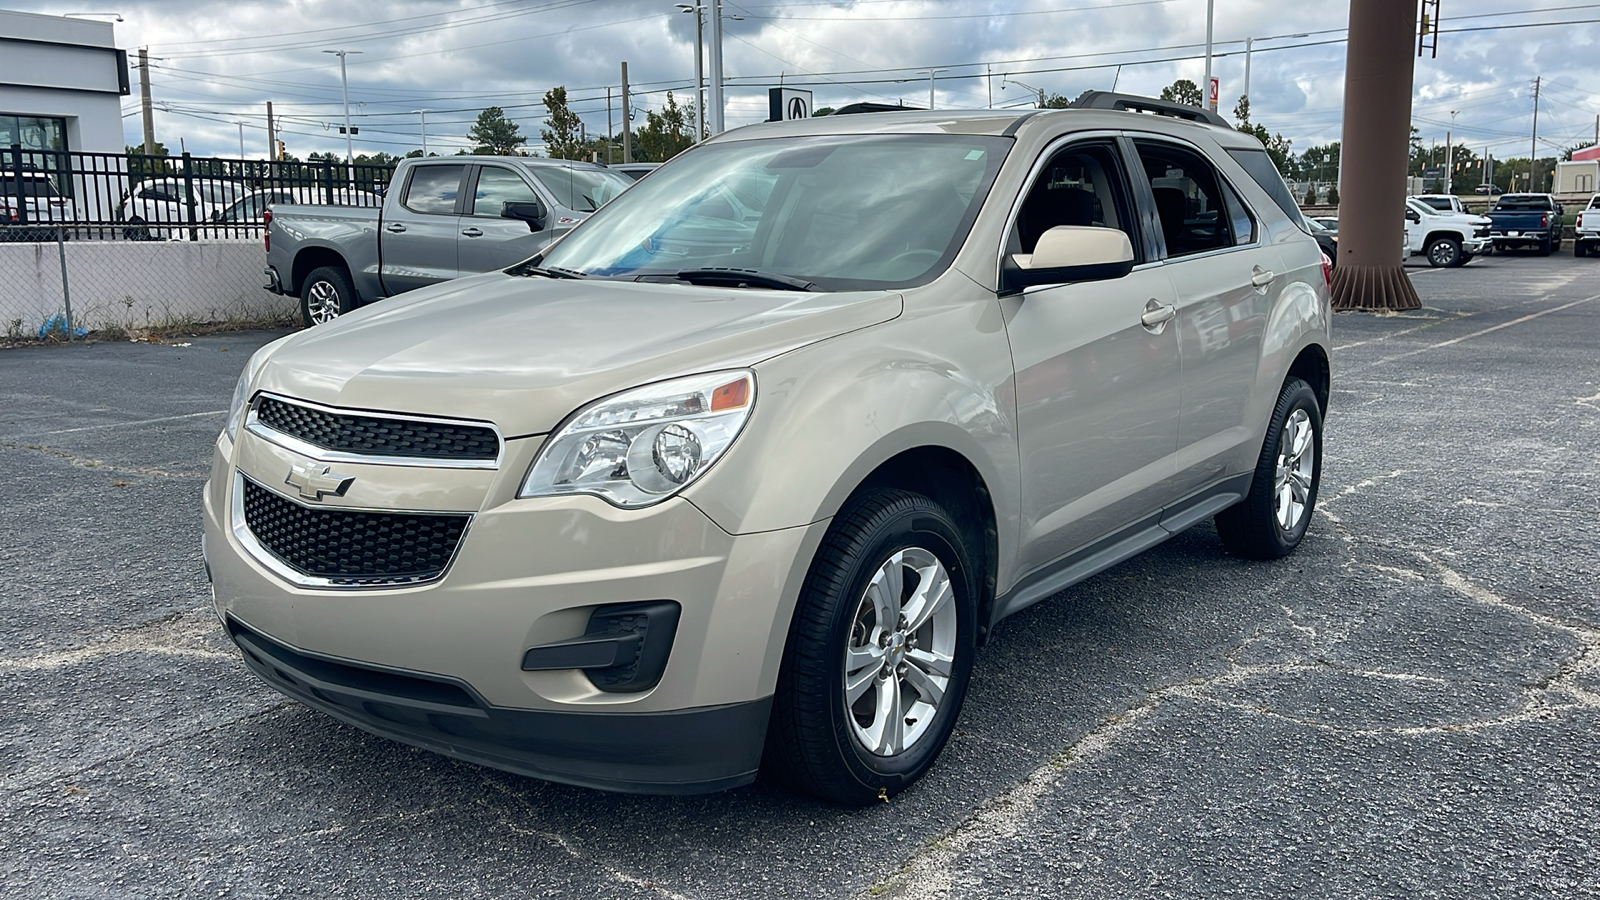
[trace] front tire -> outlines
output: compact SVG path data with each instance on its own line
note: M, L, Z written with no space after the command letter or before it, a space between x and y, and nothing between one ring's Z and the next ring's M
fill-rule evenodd
M1320 482L1323 423L1318 399L1309 384L1293 376L1285 382L1275 407L1250 488L1245 500L1217 514L1214 521L1225 548L1231 554L1248 559L1267 560L1280 558L1294 551L1304 537L1313 512Z
M975 651L979 577L969 539L946 510L924 496L900 490L876 490L852 501L835 519L813 561L790 628L768 731L764 769L792 786L835 803L858 806L889 798L928 772L949 737L965 694Z
M303 325L308 328L327 322L354 309L354 292L348 276L342 268L330 266L314 269L303 282L301 292Z
M1425 251L1426 256L1431 266L1436 267L1453 267L1461 265L1461 243L1453 238L1442 237L1435 239L1428 244Z

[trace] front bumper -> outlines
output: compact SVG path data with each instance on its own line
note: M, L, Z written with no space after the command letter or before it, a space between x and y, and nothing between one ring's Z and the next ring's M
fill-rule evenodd
M222 436L204 496L206 554L219 613L252 670L285 694L373 733L479 763L542 778L606 789L659 793L716 790L750 781L758 763L787 626L805 569L827 523L746 535L729 535L682 497L640 510L620 510L592 496L516 500L515 490L539 446L539 438L508 440L496 471L339 463L334 468L355 478L348 494L319 502L328 507L459 510L473 517L446 572L434 581L412 586L341 588L293 583L238 538L234 498L241 471L261 485L277 487L302 455L241 430L237 449ZM524 671L528 650L583 639L592 614L611 605L666 600L682 608L659 683L630 693L603 690L581 669ZM450 685L451 700L439 706L438 685Z
M1486 238L1472 238L1463 242L1462 247L1463 252L1472 255L1480 254L1493 246L1493 240Z
M267 282L263 287L272 293L281 295L285 294L281 278L276 268L272 266L268 266L264 272Z

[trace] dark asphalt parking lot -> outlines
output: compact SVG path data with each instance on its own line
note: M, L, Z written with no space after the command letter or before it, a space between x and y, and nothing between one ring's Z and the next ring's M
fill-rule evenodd
M120 343L0 350L0 585L6 605L0 636L0 895L31 898L312 897L1559 897L1600 896L1600 355L1600 261L1557 257L1497 255L1454 270L1410 269L1427 308L1411 315L1339 315L1322 500L1306 545L1279 564L1230 560L1207 524L1006 621L982 656L954 739L930 777L886 806L843 812L763 785L692 799L619 796L548 784L458 762L371 736L281 698L244 670L211 614L199 553L199 489L235 376L267 332L194 338L190 347Z

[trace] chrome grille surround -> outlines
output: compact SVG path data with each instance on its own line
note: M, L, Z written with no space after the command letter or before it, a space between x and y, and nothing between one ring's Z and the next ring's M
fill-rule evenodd
M330 463L356 463L374 465L474 469L498 469L505 452L505 440L497 426L490 422L338 408L263 391L252 400L244 428L255 436L308 458ZM399 453L354 451L327 447L282 430L263 420L259 412L266 403L298 408L314 415L368 423L375 427L397 427L403 431L410 425L420 432L448 429L460 430L473 429L492 432L495 444L495 455L491 458L448 456L404 455Z

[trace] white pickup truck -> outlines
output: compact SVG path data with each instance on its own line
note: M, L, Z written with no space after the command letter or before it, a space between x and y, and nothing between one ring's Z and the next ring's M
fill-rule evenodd
M1406 243L1408 255L1423 255L1433 267L1454 267L1463 265L1492 246L1489 234L1491 223L1487 217L1461 213L1443 212L1413 197L1406 200Z
M1578 212L1575 224L1574 253L1576 257L1585 257L1600 246L1600 192L1593 195L1583 211Z

